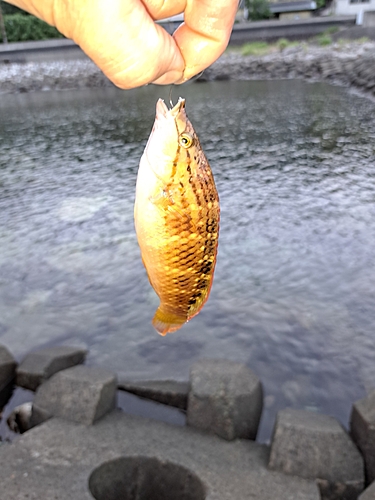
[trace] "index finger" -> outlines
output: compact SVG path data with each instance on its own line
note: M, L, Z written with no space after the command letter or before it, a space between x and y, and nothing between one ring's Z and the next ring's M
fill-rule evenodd
M184 17L185 21L176 31L173 36L182 54L185 61L185 68L183 81L187 80L202 71L215 61L224 51L228 44L238 6L238 0L187 0Z

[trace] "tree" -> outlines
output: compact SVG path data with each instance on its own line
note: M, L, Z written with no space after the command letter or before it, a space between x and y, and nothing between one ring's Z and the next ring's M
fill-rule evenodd
M4 18L2 10L1 0L0 1L0 32L2 39L3 43L8 43L8 41L5 27Z
M265 19L269 19L272 15L269 8L267 0L245 0L245 6L247 10L248 14L247 18L253 21Z

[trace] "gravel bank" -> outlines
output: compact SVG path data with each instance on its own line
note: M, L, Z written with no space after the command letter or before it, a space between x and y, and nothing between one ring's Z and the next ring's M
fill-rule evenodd
M336 43L327 47L318 47L311 45L301 45L287 48L282 51L278 50L262 56L243 56L240 52L228 51L199 78L200 81L207 81L225 79L243 80L262 79L291 79L322 80L341 85L352 86L375 96L375 41L362 43L358 42ZM97 67L89 60L78 60L74 61L37 62L21 64L17 63L0 65L0 93L12 93L55 90L65 90L81 88L98 88L112 85Z
M288 48L282 51L276 51L263 56L245 56L235 52L228 52L209 68L205 72L200 79L205 80L230 79L242 80L265 79L301 79L317 81L325 81L346 86L352 86L375 96L375 41L362 43L357 42L345 43L336 43L327 47L321 47L302 45Z
M73 60L50 62L13 63L0 65L0 94L5 93L15 93L56 90L70 90L84 88L95 88L109 86L113 85L90 59L81 59L79 60Z

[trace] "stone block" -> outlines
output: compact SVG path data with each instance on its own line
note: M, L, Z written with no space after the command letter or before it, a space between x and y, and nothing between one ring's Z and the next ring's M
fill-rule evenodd
M227 440L242 438L255 439L257 433L263 405L263 398L262 387L259 379L249 368L242 364L229 361L208 359L199 361L193 365L190 374L190 388L188 397L187 424L191 426L217 435Z
M27 402L14 408L14 409L8 417L7 420L8 427L14 432L17 433L22 434L27 431L31 428L30 422L32 413L32 402Z
M80 348L64 346L54 346L34 351L26 356L17 369L16 384L30 390L35 391L40 384L49 378L54 374L60 371L82 363L84 362L87 351Z
M186 410L188 396L189 384L184 382L166 380L144 381L133 381L122 378L120 378L118 382L118 388L144 398L159 402L163 404L181 409Z
M351 421L350 425L352 437L364 457L365 463L366 479L368 484L375 481L375 389L367 397L356 402L353 406L351 416Z
M95 469L89 477L89 488L95 500L135 499L140 500L174 500L178 499L189 500L206 500L205 487L199 477L190 470L173 463L153 457L141 457L121 457L104 463Z
M3 408L5 407L12 396L14 388L14 384L13 381L7 385L0 390L0 415Z
M58 372L39 387L34 398L31 425L35 425L51 417L58 417L87 425L91 425L97 420L115 408L117 384L116 377L111 373L99 368L89 367L81 365Z
M0 391L6 387L12 381L15 376L15 372L17 364L15 360L8 350L5 346L0 345Z
M310 479L315 478L319 486L323 500L356 500L364 487L364 469L363 458L347 433L337 420L332 417L302 410L286 409L279 412L276 419L272 440L269 464L270 469Z
M375 500L375 480L358 498L358 500Z
M190 427L183 428L114 410L92 426L85 427L59 418L54 418L19 437L12 444L0 446L0 500L203 500L321 500L315 481L282 474L267 470L268 447L249 440L237 440L229 442L212 435L204 434Z
M32 411L31 416L29 422L29 427L32 428L38 425L39 425L53 417L54 415L47 410L41 407L33 405L32 406Z

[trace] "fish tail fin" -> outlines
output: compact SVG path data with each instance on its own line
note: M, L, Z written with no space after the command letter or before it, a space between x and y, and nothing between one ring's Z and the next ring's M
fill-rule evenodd
M160 306L156 311L152 323L154 327L160 335L164 336L168 333L172 333L182 327L185 322L187 321L186 317L164 311Z

